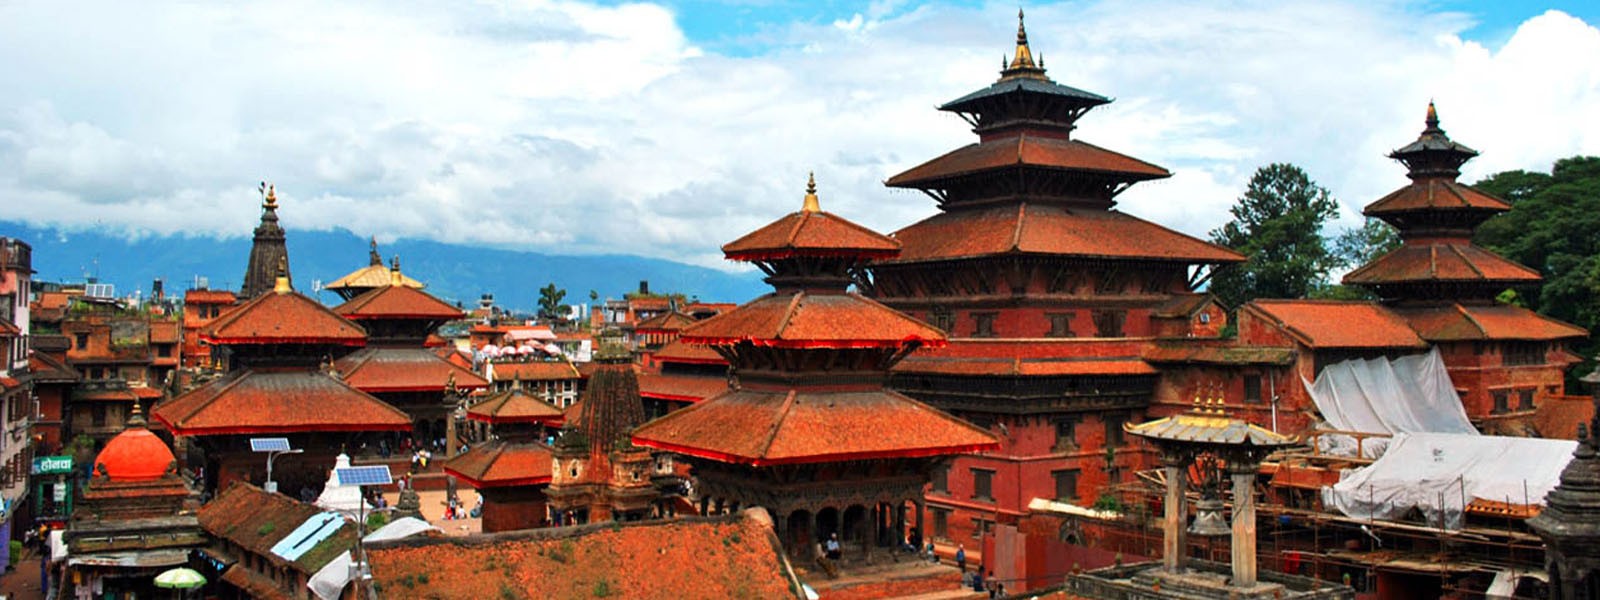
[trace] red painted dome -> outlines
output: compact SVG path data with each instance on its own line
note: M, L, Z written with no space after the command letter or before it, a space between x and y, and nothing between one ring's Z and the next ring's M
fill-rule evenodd
M97 476L102 470L114 481L141 481L159 479L166 473L175 460L175 456L165 442L145 427L135 425L130 427L110 440L95 459L95 472Z

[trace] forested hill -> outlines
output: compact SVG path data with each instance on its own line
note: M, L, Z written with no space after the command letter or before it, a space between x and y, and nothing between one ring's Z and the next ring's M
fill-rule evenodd
M567 291L566 303L588 303L590 290L613 299L636 289L641 280L649 280L651 292L676 292L708 301L744 302L770 290L755 272L736 274L664 260L627 255L565 256L447 244L422 240L403 240L379 246L385 260L398 253L404 273L427 284L430 294L471 306L482 293L493 293L499 306L530 312L536 308L539 288L551 282ZM115 284L119 296L138 288L148 295L153 278L163 278L170 294L190 288L197 276L209 278L211 288L236 290L242 279L250 244L248 237L219 240L207 237L166 236L130 240L106 233L59 231L0 221L0 236L20 238L32 246L36 281L82 282L86 275L97 275L102 282ZM310 294L314 281L329 282L369 263L368 239L343 231L288 231L288 247L296 289ZM321 300L336 304L337 296L324 291Z
M1580 156L1557 161L1549 174L1521 170L1498 173L1476 183L1475 187L1511 202L1512 210L1487 221L1477 231L1475 242L1504 256L1540 271L1545 279L1538 289L1527 291L1514 299L1543 314L1587 328L1592 333L1588 341L1573 350L1590 360L1600 348L1594 341L1600 331L1600 157Z

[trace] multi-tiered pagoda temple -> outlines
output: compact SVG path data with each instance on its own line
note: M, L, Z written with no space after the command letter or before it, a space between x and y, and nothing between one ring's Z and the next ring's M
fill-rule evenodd
M652 421L633 431L633 443L683 455L691 465L702 512L716 512L760 505L772 513L783 544L806 557L813 544L834 534L864 554L883 542L879 534L908 526L907 506L916 505L916 525L922 525L922 491L936 466L954 455L997 448L993 435L886 388L887 370L917 348L944 345L940 330L846 290L868 260L894 258L900 243L821 210L813 185L809 186L802 209L722 247L727 258L755 263L776 292L682 330L680 341L712 347L730 363L733 375L727 392Z
M883 304L925 319L950 333L948 347L920 350L894 368L893 388L1003 435L1000 452L958 459L935 483L928 500L935 511L931 533L936 539L965 540L1000 523L1013 522L1033 497L1089 504L1104 486L1118 482L1142 464L1123 447L1121 426L1149 405L1158 383L1157 368L1142 359L1153 337L1216 338L1227 315L1194 290L1209 268L1243 260L1237 253L1115 210L1116 196L1136 183L1171 176L1161 167L1085 142L1076 135L1080 118L1111 99L1052 81L1033 54L1019 15L1015 53L995 83L939 107L965 118L980 140L889 178L887 186L921 190L937 201L940 213L895 232L901 253L872 262L866 288Z
M1472 244L1475 227L1512 207L1500 199L1457 182L1461 166L1479 153L1448 138L1430 101L1423 131L1417 140L1389 154L1409 169L1410 184L1368 205L1363 212L1397 228L1402 240L1401 247L1347 274L1343 283L1370 288L1424 340L1438 346L1469 417L1486 432L1516 435L1533 435L1532 416L1539 398L1563 394L1565 369L1578 359L1563 349L1563 342L1586 335L1582 329L1495 299L1504 291L1537 285L1541 278L1538 272Z

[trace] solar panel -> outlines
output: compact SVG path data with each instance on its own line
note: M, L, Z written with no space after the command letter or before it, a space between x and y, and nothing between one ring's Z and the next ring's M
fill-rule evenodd
M335 475L339 485L352 485L356 486L375 485L386 485L392 483L392 479L389 466L385 465L364 466L335 469Z
M287 438L252 438L249 440L252 452L282 452L290 450L290 444Z

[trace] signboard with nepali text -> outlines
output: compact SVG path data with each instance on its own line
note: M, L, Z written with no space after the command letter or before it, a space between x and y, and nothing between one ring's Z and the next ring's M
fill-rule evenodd
M33 460L32 469L32 474L70 474L73 469L73 456L63 455L61 456L51 456L37 457Z

